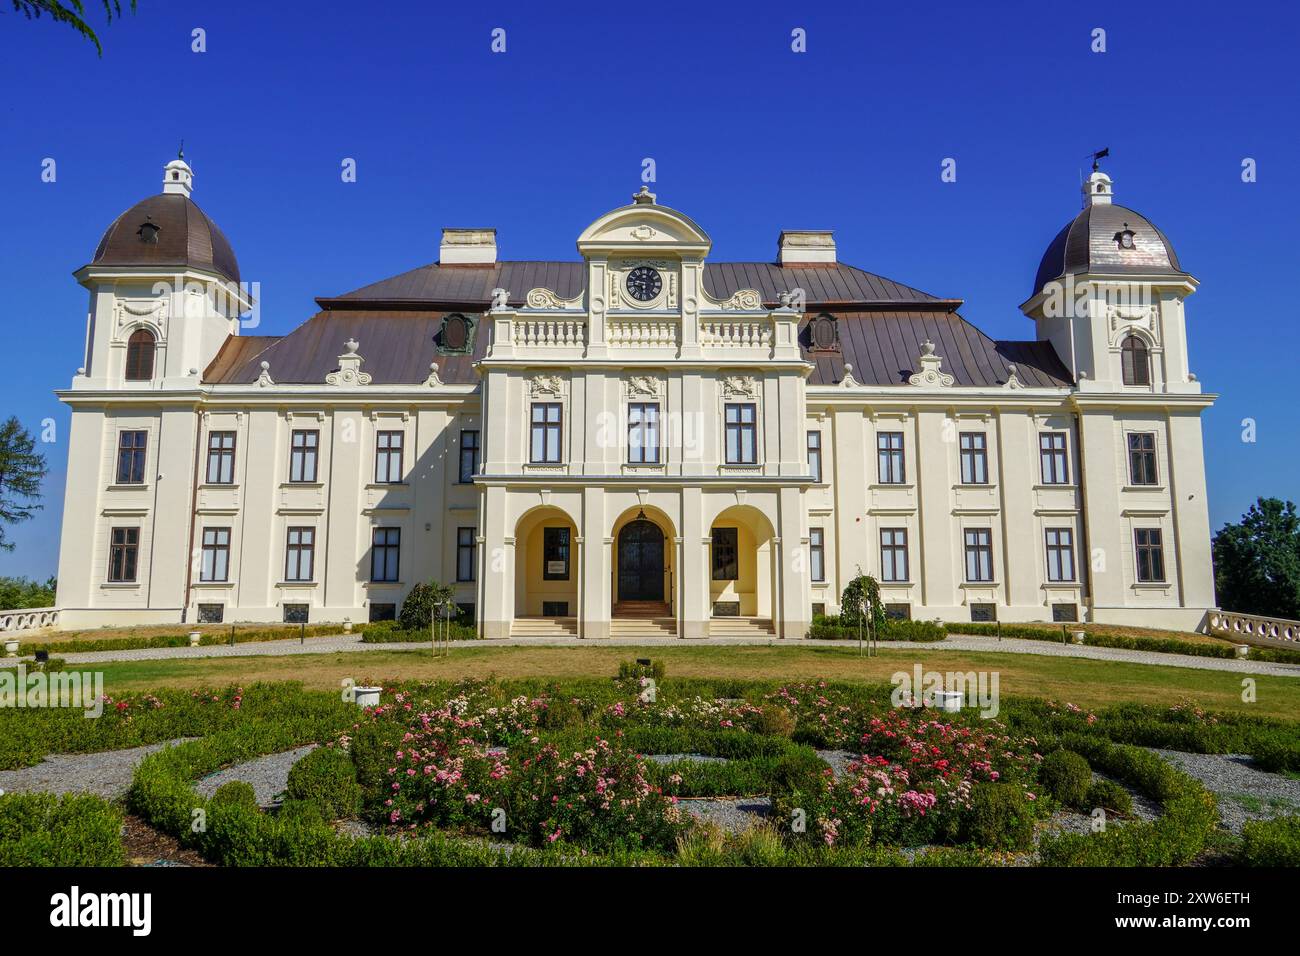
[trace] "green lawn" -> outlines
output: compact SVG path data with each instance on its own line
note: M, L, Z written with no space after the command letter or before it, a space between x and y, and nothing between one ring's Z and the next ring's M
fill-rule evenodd
M659 647L505 647L458 643L447 658L434 658L430 651L379 651L339 654L139 661L88 665L104 672L107 693L170 687L182 688L297 679L312 688L333 688L348 677L364 682L473 677L608 677L616 672L619 661L648 656L665 662L670 677L727 677L784 681L814 678L870 682L887 681L897 670L911 670L915 663L936 671L997 671L1002 694L1043 696L1094 708L1122 701L1169 705L1187 699L1209 708L1291 719L1300 718L1300 678L1254 676L1256 702L1243 703L1241 673L1009 653L950 651L921 645L883 646L878 657L860 658L855 647L709 646Z

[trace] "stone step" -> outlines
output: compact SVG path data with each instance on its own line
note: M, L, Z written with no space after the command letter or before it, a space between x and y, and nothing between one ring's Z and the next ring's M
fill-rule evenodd
M520 617L513 620L510 633L512 637L575 637L577 633L577 627L576 618L571 617L557 618L527 617Z
M641 637L675 637L677 632L675 619L671 618L662 617L642 619L615 618L610 621L610 634L612 638Z
M776 635L773 623L770 619L735 617L715 617L710 619L709 626L709 632L711 637L770 637Z

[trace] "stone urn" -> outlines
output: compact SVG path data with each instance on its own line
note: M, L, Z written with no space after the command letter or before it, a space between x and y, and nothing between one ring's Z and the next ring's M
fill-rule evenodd
M6 657L17 657L20 643L17 639L7 638L4 642L4 651Z
M353 624L350 618L345 618L343 622L343 633L349 634L353 632Z
M1078 645L1083 645L1085 642L1086 631L1080 629L1070 631L1071 643Z
M360 707L365 708L377 706L380 701L380 694L383 687L375 686L357 686L353 688L353 695L355 703Z
M190 631L188 637L189 646L194 647L200 646L201 634L199 631Z
M1234 645L1235 657L1241 659L1247 658L1249 654L1250 646L1251 645L1241 644Z

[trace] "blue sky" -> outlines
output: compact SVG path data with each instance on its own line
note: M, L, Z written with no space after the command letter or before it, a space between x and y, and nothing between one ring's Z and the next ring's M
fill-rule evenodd
M1188 302L1191 367L1220 402L1204 416L1212 527L1234 519L1260 494L1300 499L1300 441L1288 410L1300 337L1292 309L1300 183L1292 170L1298 151L1294 6L1180 3L604 4L462 4L141 0L139 12L103 29L104 57L66 28L0 11L0 78L8 94L0 118L0 203L7 234L0 266L7 311L7 368L0 380L0 409L38 430L44 418L56 420L43 514L12 532L18 550L0 556L0 573L42 577L56 571L68 413L52 395L80 366L87 297L70 274L89 259L104 228L128 205L160 190L161 170L182 137L196 176L194 198L232 239L245 279L261 282L263 334L284 333L313 313L315 296L339 293L436 259L441 226L496 226L503 258L572 258L580 229L639 188L642 158L655 159L659 200L689 214L712 234L715 258L771 260L780 228L834 228L842 260L939 295L966 299L961 314L996 338L1032 337L1033 327L1019 312L1046 243L1078 209L1078 180L1091 150L1109 145L1117 201L1141 211L1164 230L1202 287ZM1258 182L1240 181L1244 157L1258 161ZM506 53L490 52L492 29L506 29ZM957 182L941 182L940 163L957 159ZM192 29L206 30L207 53L191 52ZM792 29L806 30L807 53L791 52ZM355 158L358 181L342 183L340 163ZM1090 51L1092 29L1106 30L1106 53ZM41 162L57 160L57 182L41 182ZM1257 442L1243 443L1241 420L1256 419Z

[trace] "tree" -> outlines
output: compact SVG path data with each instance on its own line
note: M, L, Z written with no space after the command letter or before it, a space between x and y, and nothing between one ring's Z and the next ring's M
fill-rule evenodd
M38 19L44 14L48 14L54 22L67 24L93 43L102 58L102 46L96 33L85 20L84 0L11 0L14 10L22 14L29 20ZM111 23L115 15L120 18L122 14L122 0L101 0L107 15L107 20ZM134 13L137 6L137 0L129 0L129 8Z
M1293 502L1270 498L1259 498L1238 524L1226 524L1213 539L1213 554L1218 602L1224 610L1300 620L1300 517Z
M858 567L857 574L842 591L840 621L844 627L856 627L860 622L877 630L881 629L885 624L886 616L877 581L873 577L863 574Z
M45 456L34 451L35 445L34 439L15 417L10 417L0 428L0 549L13 550L14 544L5 538L5 526L30 519L42 506L35 502L41 497L40 486L46 472Z

